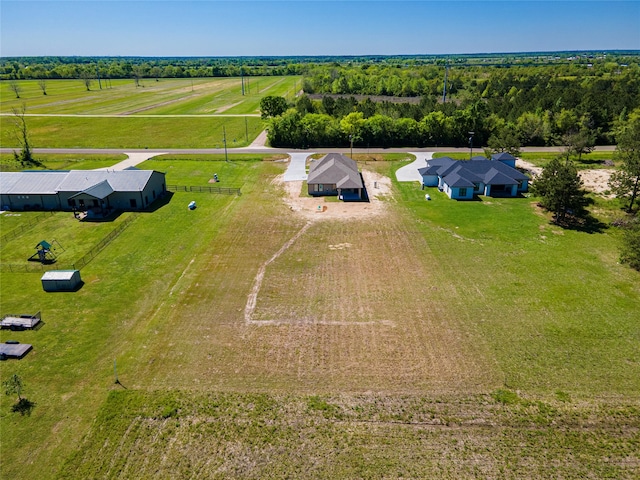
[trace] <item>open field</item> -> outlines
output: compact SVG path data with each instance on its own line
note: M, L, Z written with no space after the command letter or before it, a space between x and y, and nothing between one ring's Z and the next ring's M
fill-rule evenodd
M402 397L381 395L291 396L258 394L208 393L185 391L163 392L122 391L111 393L90 433L62 471L64 478L430 478L457 479L480 478L529 479L552 478L605 478L632 479L638 474L638 449L639 409L632 406L573 405L561 402L527 402L517 399L506 405L496 401L499 395L451 397Z
M223 127L225 127L228 148L246 146L263 130L263 122L259 117L259 101L265 95L292 96L299 79L295 77L255 77L245 81L245 96L241 91L240 79L180 79L145 80L142 87L136 87L133 81L113 81L110 88L98 89L97 82L89 92L79 80L48 80L47 96L43 96L36 81L21 81L22 92L19 100L9 89L8 82L0 82L1 94L0 111L3 115L0 125L0 143L5 147L17 146L12 110L26 108L26 120L33 147L45 146L51 148L223 148Z
M553 227L529 198L456 202L435 191L429 203L417 185L388 182L389 192L378 199L384 208L354 218L299 212L291 207L297 193L278 181L287 164L247 159L226 162L175 156L153 159L140 166L167 172L167 183L205 185L216 171L222 186L241 187L243 196L175 193L168 204L140 216L81 272L86 285L74 294L45 294L36 274L1 273L0 313L42 313L45 325L38 331L0 333L0 339L16 338L35 347L23 360L2 363L2 380L18 372L28 385L23 394L37 404L28 418L9 412L13 399L1 398L3 478L139 478L306 476L312 477L573 478L634 478L640 474L640 375L639 274L617 263L617 230L605 226L590 232ZM53 238L64 232L80 251L90 248L101 224L79 224L70 214L57 214L20 237L30 249L32 238ZM400 161L362 164L369 173L392 179ZM618 214L610 202L600 199L595 213L604 222ZM0 216L1 233L16 228L20 217ZM327 201L327 212L352 206ZM114 385L114 358L122 386ZM0 247L3 260L17 254ZM199 203L195 212L185 207L192 199Z
M148 148L152 149L173 148L224 148L224 128L226 132L226 140L228 148L247 146L264 128L263 121L258 117L144 117L128 116L87 118L79 117L27 117L27 123L33 148L45 145L49 148L106 148L131 149ZM10 120L2 118L1 139L3 147L14 147L18 144Z
M230 113L241 114L259 114L259 100L266 95L286 96L292 93L295 84L300 84L299 77L251 77L245 78L245 95L242 96L240 78L209 78L144 80L141 87L136 87L133 80L112 80L109 89L105 84L101 90L95 81L88 92L81 80L47 80L47 96L43 95L36 81L20 81L21 94L18 99L10 89L8 82L0 82L0 112L10 114L14 108L20 109L24 104L28 114L63 115L67 114L90 115L114 115L171 114L194 115ZM247 81L251 88L246 88ZM231 113L231 105L235 105Z
M39 154L33 156L44 165L43 169L58 170L89 170L109 167L127 158L125 154ZM22 169L19 163L15 162L13 154L0 154L0 171L19 171Z

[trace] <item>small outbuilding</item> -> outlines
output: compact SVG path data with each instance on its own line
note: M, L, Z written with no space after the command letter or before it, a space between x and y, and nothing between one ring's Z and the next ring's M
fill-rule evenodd
M42 284L44 291L50 292L65 291L76 291L82 284L79 270L54 270L45 272L41 279Z
M5 343L0 343L0 360L5 360L9 358L13 358L20 359L24 357L32 348L32 344L21 344L15 341L8 341Z

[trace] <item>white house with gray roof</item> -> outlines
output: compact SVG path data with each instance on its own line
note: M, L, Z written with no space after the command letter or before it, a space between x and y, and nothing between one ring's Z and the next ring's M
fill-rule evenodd
M491 160L481 156L474 157L470 160L454 160L448 157L444 157L427 160L427 166L418 170L422 177L423 186L435 186L453 199L471 199L476 195L515 197L528 189L529 177L514 168L516 158L507 153L493 155Z
M318 160L313 161L310 166L307 181L308 189L308 193L313 196L337 196L343 200L361 200L363 192L364 186L361 175L354 160L338 153L330 153Z
M115 210L134 211L144 209L166 193L165 173L149 170L128 169L119 171L105 170L97 171L46 171L0 172L0 208L7 210L75 210L86 211L90 214L103 215Z

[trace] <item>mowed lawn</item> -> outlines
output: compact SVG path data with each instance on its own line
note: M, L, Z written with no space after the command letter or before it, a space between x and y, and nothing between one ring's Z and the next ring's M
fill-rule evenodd
M638 474L639 345L640 275L617 263L617 231L607 228L596 234L554 228L529 198L455 202L434 191L430 203L416 184L396 184L386 217L358 221L330 220L314 222L272 262L266 263L307 224L281 200L285 192L275 177L284 171L283 163L246 160L227 162L162 158L141 165L168 172L167 183L206 185L215 171L224 186L241 187L242 196L176 193L165 207L141 215L81 272L86 285L76 293L44 294L37 274L2 274L1 312L22 313L42 310L45 326L34 332L2 332L0 336L34 344L34 350L22 360L3 363L2 379L19 372L27 384L24 395L37 404L29 418L10 413L11 399L2 400L3 477L42 478L62 477L161 478L192 476L259 478L271 473L290 476L487 478L583 477L593 471L599 477L632 478ZM264 274L251 321L246 320L247 301L261 268ZM376 162L367 166L390 176L399 164ZM28 234L50 237L56 233L35 228ZM121 386L113 384L115 359ZM193 212L185 207L192 199L199 205ZM81 232L71 215L68 228Z
M47 82L47 96L43 95L36 81L20 81L21 94L19 99L9 89L7 82L1 82L0 111L4 115L0 124L0 142L5 147L18 147L13 111L24 108L32 147L63 148L223 148L225 134L228 148L246 146L264 129L264 123L260 118L259 104L262 97L269 95L292 97L295 86L300 83L299 77L253 77L245 81L245 92L243 96L240 78L161 79L157 82L153 79L145 79L139 88L131 81L114 81L100 89L96 81L89 92L78 80L52 80Z

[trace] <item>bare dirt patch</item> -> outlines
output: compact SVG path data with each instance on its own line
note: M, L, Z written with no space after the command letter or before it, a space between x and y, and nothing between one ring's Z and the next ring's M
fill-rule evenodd
M595 169L593 170L588 170L580 171L579 174L584 184L584 187L588 190L600 194L604 194L610 190L608 184L611 176L614 170L606 169ZM613 195L606 195L610 197Z
M302 189L307 186L303 181L289 182L282 182L283 175L276 178L274 183L283 183L285 191L285 202L292 211L309 220L314 221L325 219L356 219L376 217L387 213L388 199L392 197L391 188L391 179L374 172L364 170L362 173L369 197L369 202L344 202L326 201L325 197L312 197L302 196Z
M610 169L590 169L586 170L580 170L578 173L584 184L586 190L602 195L609 191L609 180L614 170ZM517 162L517 166L530 172L534 178L538 175L540 175L543 169L529 162L518 159Z

